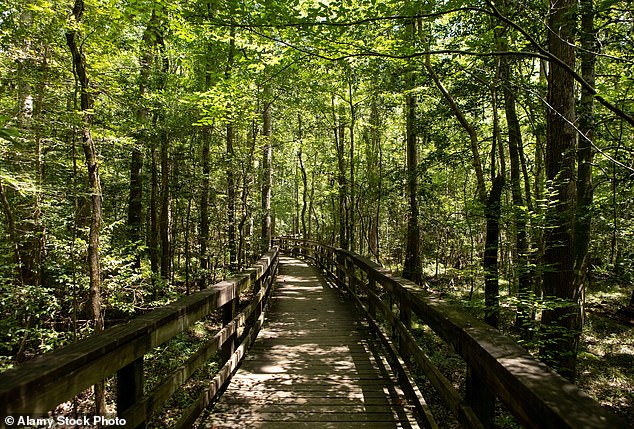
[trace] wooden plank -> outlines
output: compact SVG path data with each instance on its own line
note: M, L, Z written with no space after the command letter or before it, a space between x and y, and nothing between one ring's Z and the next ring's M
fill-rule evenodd
M368 327L351 314L349 306L341 299L338 291L330 289L323 281L317 278L315 269L293 259L290 265L281 264L275 292L271 301L266 323L248 356L214 409L214 414L203 424L209 427L237 427L244 427L286 423L309 423L315 427L336 427L342 423L349 427L361 427L368 422L386 424L391 428L399 427L401 420L407 421L404 397L396 395L393 386L396 378L376 362L369 350L374 347L373 341L368 341ZM418 427L413 419L406 427Z

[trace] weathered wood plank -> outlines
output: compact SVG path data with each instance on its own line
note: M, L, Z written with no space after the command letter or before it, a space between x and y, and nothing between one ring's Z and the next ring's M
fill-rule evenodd
M368 326L361 322L338 292L331 289L317 277L316 270L299 261L286 259L287 265L282 262L275 292L270 304L266 323L254 345L205 424L209 427L258 427L268 425L309 424L313 427L369 427L400 427L402 421L413 420L404 427L418 427L402 396L394 390L395 376L378 363L370 351L375 345L368 338Z

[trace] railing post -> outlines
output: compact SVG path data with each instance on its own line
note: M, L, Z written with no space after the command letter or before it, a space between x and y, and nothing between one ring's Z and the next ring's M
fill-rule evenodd
M143 399L143 385L144 381L143 364L143 356L134 361L117 371L117 393L116 400L117 414L120 416L129 408ZM138 429L146 427L146 423L144 421L136 427Z
M348 288L353 295L357 295L356 284L354 273L354 264L352 260L346 255L344 264L345 268L345 272L347 273L347 280Z
M337 252L337 256L336 273L337 282L341 285L345 285L345 273L342 267L346 268L345 267L345 258L341 252Z
M399 290L399 319L405 326L409 330L411 327L412 322L411 307L411 303L408 298L408 294L403 290ZM409 351L407 345L408 344L405 336L401 334L399 337L399 351L402 357L405 361L409 360Z
M471 365L467 365L466 388L466 401L471 407L484 427L484 428L489 429L493 427L493 423L495 411L495 396L490 389L486 386L482 377L473 369Z
M223 326L228 324L234 319L236 315L237 307L239 296L232 299L222 307L222 320ZM228 361L235 350L237 341L237 334L235 333L229 337L223 345L221 354L223 363Z
M376 319L377 310L376 305L374 298L374 294L376 290L376 281L374 277L368 272L368 278L367 291L366 295L368 300L368 310L370 315L372 319ZM372 291L372 294L368 293Z

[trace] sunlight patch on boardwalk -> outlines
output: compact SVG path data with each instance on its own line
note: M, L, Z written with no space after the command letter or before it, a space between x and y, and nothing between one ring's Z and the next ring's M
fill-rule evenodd
M392 373L381 355L365 324L338 291L325 282L314 268L299 260L286 257L280 259L280 272L264 326L254 345L225 393L203 426L209 428L417 428L411 413Z

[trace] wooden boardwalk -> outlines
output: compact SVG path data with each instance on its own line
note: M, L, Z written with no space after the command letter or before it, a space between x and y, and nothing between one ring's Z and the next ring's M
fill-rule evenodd
M316 269L297 259L281 257L280 269L265 323L253 347L227 389L202 427L210 428L414 428L418 427L394 376L364 322L352 308L339 291L326 283Z

